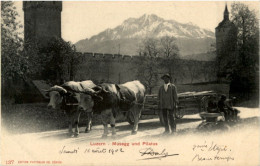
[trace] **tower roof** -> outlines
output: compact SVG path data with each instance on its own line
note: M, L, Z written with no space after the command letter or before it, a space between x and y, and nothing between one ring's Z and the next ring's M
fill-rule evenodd
M229 20L229 13L228 8L226 3L225 7L224 16L224 20Z
M228 24L229 25L233 25L233 24L229 19L229 13L228 8L226 3L224 13L224 17L222 21L220 22L216 28L217 29L221 28L222 27L224 26L222 25Z
M225 13L230 13L228 11L227 4L225 4Z

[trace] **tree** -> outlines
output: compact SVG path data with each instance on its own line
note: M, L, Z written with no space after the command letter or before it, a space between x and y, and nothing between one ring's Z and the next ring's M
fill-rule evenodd
M2 2L1 3L1 67L2 67L1 71L2 87L9 86L9 87L18 82L17 80L22 79L25 77L29 70L29 66L28 57L26 57L23 53L22 55L23 45L23 41L21 37L22 33L21 32L22 25L20 23L17 19L18 14L15 7L14 8L14 3L11 1L4 1ZM12 87L8 93L12 90L15 90Z
M139 54L145 56L152 58L150 57L156 57L158 56L160 52L159 45L159 40L154 38L149 38L151 37L144 39L141 46L139 48Z
M160 47L159 45L160 51L160 57L165 58L160 65L162 67L167 69L168 70L167 72L172 76L174 73L176 69L177 64L176 63L176 59L179 59L179 49L176 42L176 38L169 36L165 35L167 36L163 36L160 40Z
M152 93L153 88L157 85L159 69L167 68L166 69L171 76L174 72L176 67L176 61L179 57L179 51L178 47L176 43L176 38L168 36L164 36L159 39L153 38L147 38L143 41L141 46L139 49L139 55L143 56L142 57L142 61L141 59L138 69L137 76L144 84L147 88L148 89L148 93ZM161 60L159 61L158 57L161 57Z
M237 45L239 52L239 62L238 60L239 65L241 65L249 67L254 67L257 63L258 65L258 58L259 38L259 23L257 18L256 13L254 10L250 10L247 5L246 5L242 3L233 3L231 12L232 14L232 20L233 22L236 26L238 30L237 37Z
M179 49L176 43L176 38L169 36L163 36L160 40L161 47L160 45L161 52L161 56L168 58L172 58L174 59L179 58Z
M231 83L230 92L236 92L248 95L257 89L258 89L257 80L258 76L259 64L259 24L255 10L250 10L248 6L242 3L236 3L238 2L232 4L232 11L231 9L232 17L232 21L236 26L238 31L237 36L237 42L238 56L236 59L236 64L233 68L231 76Z
M2 80L11 79L16 78L14 77L20 76L22 77L27 70L26 62L26 58L21 56L20 53L22 50L22 38L21 40L19 29L21 28L21 24L15 19L18 15L18 14L15 9L13 2L9 1L4 1L2 2L1 3L1 46L2 68Z
M75 46L70 43L65 41L61 38L52 38L45 48L43 48L39 51L44 55L43 60L44 58L43 75L44 79L47 79L51 81L55 84L60 84L64 83L65 80L73 80L79 65L82 61L82 57L81 54L77 54L76 51Z
M238 46L240 48L247 46L250 41L256 37L257 37L258 33L259 23L257 18L256 13L254 10L250 10L248 6L242 3L238 2L232 4L232 8L231 12L232 16L232 21L236 26L238 30L237 36Z
M140 60L137 65L138 65L137 72L137 78L145 85L148 90L148 93L151 94L153 89L157 84L158 80L158 65L157 58L156 58L159 54L159 40L152 38L145 38L147 39L143 40L142 44L139 49L139 55L141 56Z
M157 58L154 58L142 56L140 59L140 61L138 63L137 74L137 78L144 84L147 89L149 94L151 94L153 89L157 84L158 80L158 67Z
M45 55L40 52L40 48L38 43L34 40L28 40L24 45L23 51L20 53L25 57L26 57L29 63L28 64L29 69L27 74L27 78L32 79L42 79L42 77L41 75L43 70L44 58Z

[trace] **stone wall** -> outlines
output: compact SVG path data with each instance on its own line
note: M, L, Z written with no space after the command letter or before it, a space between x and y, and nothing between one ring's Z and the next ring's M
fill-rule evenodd
M138 79L137 75L138 67L142 61L142 57L138 56L116 55L109 54L89 53L83 53L83 63L79 67L74 79L76 81L91 80L98 84L103 82L118 83L124 83L128 81L136 80ZM215 86L209 85L186 85L188 84L202 82L212 82L216 81L215 62L201 61L195 61L178 59L173 63L172 67L172 71L173 81L177 86L179 92L192 91L197 90L201 91L206 90L216 90ZM7 84L2 84L2 99L15 98L15 102L41 102L43 96L40 96L39 92L31 82L32 81L16 80L11 80L11 82ZM166 68L162 67L158 67L158 73L159 78L157 84L153 87L152 94L157 94L159 86L163 84L163 82L160 78L163 74L168 73ZM169 61L166 59L158 58L155 60L163 64L163 61ZM35 98L31 98L32 95Z
M75 80L85 80L90 79L97 83L104 82L119 83L123 83L128 81L137 80L137 74L138 62L142 61L140 56L117 55L113 54L89 53L83 53L84 61L80 66L75 76ZM173 80L178 84L182 84L204 82L209 82L216 81L216 76L215 61L199 61L178 59L173 62L172 68L172 72ZM158 67L158 75L160 76L169 71L164 67ZM167 59L157 58L156 61L163 63L163 61L168 61ZM160 78L157 83L160 84Z

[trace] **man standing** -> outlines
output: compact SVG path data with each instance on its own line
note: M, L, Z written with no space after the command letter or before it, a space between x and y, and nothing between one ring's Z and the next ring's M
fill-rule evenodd
M170 127L173 135L176 131L175 113L178 101L177 93L177 89L175 85L170 82L171 81L171 77L168 73L164 75L160 78L163 79L165 84L160 87L158 95L159 105L159 109L162 111L165 125L165 134L169 134L170 132Z

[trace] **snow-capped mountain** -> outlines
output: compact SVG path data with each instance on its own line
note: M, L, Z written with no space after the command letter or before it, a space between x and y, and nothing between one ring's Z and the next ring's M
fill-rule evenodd
M173 20L166 20L157 16L153 14L149 15L146 14L138 18L130 18L126 20L120 25L113 29L108 29L98 34L93 36L89 39L82 40L76 43L77 50L83 52L95 52L112 53L116 53L120 52L121 54L136 55L137 53L139 43L146 37L152 37L159 38L166 35L176 37L178 40L178 44L180 49L180 53L183 55L193 54L206 52L210 49L210 44L215 42L215 38L213 32L209 30L203 29L192 23L183 24Z

